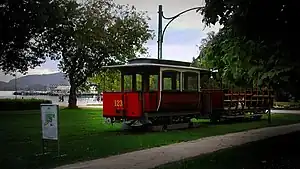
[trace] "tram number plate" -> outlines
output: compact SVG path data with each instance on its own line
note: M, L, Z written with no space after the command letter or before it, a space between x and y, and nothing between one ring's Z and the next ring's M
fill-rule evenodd
M123 105L123 104L122 100L114 100L114 106L117 107L122 107Z

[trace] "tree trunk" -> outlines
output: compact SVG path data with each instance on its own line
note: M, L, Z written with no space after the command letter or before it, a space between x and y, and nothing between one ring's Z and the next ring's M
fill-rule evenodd
M68 108L78 108L77 105L77 99L76 92L76 88L74 84L70 83L71 87L70 87L69 102L68 100L69 105L68 103Z

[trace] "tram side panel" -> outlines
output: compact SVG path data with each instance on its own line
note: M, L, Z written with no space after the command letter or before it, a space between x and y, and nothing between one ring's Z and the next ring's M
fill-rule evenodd
M199 112L200 108L201 98L201 94L198 92L183 92L163 91L161 94L161 102L159 110L159 112L181 112L185 111L192 112Z
M204 89L206 90L202 90L201 95L202 100L201 105L201 115L205 117L206 117L210 114L217 112L220 113L224 111L224 92L221 90L214 90Z
M214 90L210 91L211 93L212 105L212 109L215 110L224 110L224 94L223 90Z
M158 101L159 103L158 95L159 97L159 92L155 91L151 92L145 92L143 93L144 103L143 108L144 106L144 112L153 112L157 111Z
M142 109L142 94L139 92L130 92L125 94L125 99L127 104L126 105L126 117L129 119L138 119L142 117L143 110Z
M123 108L124 104L123 97L123 93L115 92L103 92L103 117L110 117L120 118L122 117L122 113L121 112Z
M137 119L141 117L142 115L142 99L140 93L136 92L123 93L121 92L103 92L103 117L106 117L120 119L124 118L129 120L132 119Z
M124 93L120 92L103 92L103 117L113 117L117 119L124 118L128 120L133 119L138 119L142 117L144 112L153 113L157 111L157 107L159 106L158 112L168 113L169 112L174 115L178 112L182 113L184 112L204 115L207 115L208 111L210 108L202 102L208 99L203 100L204 96L202 92L177 92L165 91L161 93L161 100L159 100L159 93L155 92L128 92ZM211 109L214 110L223 109L223 92L219 91L212 91L209 95L209 102L211 102Z

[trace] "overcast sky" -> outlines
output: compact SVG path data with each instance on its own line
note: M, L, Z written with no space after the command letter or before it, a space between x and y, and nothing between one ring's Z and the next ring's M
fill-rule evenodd
M185 14L173 21L168 28L164 37L163 52L163 59L168 59L184 61L192 61L192 58L198 55L199 51L197 46L200 45L201 39L205 37L207 32L213 31L217 32L220 27L219 24L209 28L205 28L202 22L202 16L194 11ZM123 4L128 4L133 5L139 10L143 11L147 11L151 19L149 22L151 29L155 30L155 34L157 34L157 13L159 4L163 5L163 11L165 16L169 17L173 16L186 9L199 6L203 6L204 2L202 0L138 0L115 0L116 3ZM29 70L28 74L47 74L51 73L58 72L57 66L57 62L48 60L46 63L34 69ZM151 57L156 58L157 56L157 38L150 41L145 45L149 48L149 53ZM5 76L4 73L0 72L0 81L8 81L13 78L10 76ZM163 22L166 24L166 21Z

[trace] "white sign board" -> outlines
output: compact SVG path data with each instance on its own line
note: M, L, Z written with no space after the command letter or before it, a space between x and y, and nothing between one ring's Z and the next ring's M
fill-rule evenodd
M53 104L41 104L41 112L42 130L42 137L43 139L54 140L58 140L58 106Z

